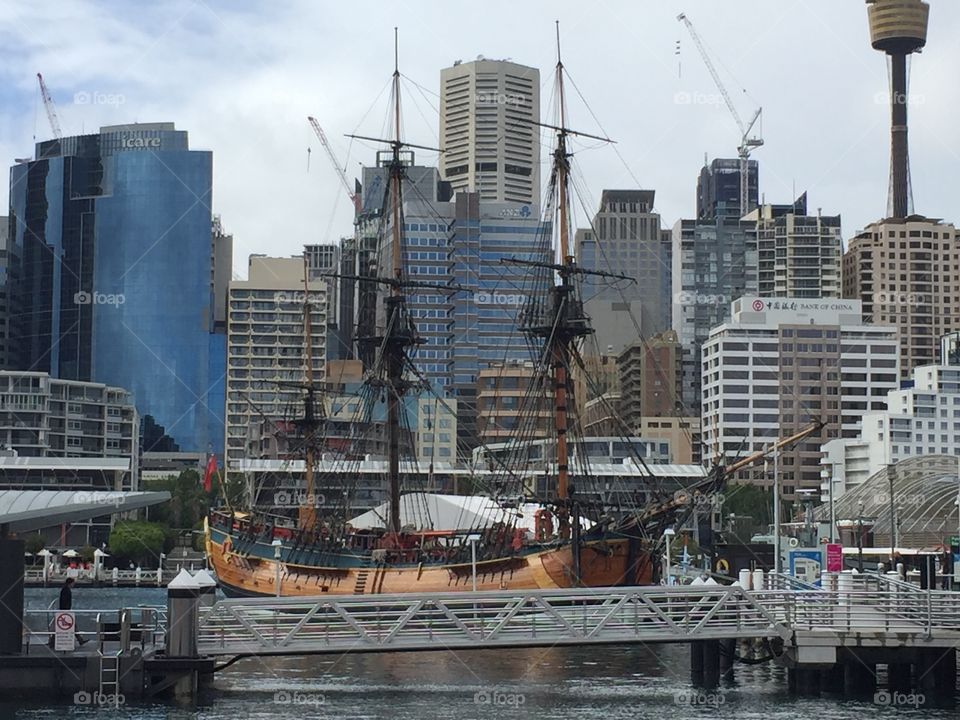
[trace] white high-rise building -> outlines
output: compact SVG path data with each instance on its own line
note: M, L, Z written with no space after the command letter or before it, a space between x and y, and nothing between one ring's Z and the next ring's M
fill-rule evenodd
M791 436L818 420L824 423L822 430L780 453L781 482L784 499L794 499L798 490L819 490L821 483L821 446L832 438L858 436L861 416L871 410L885 410L887 393L898 388L899 356L896 328L863 324L859 300L763 298L748 295L731 303L731 320L714 328L703 348L702 372L703 392L703 458L723 457L729 461L769 446L779 437ZM760 464L742 472L738 480L768 485L773 477Z
M540 200L540 126L540 77L539 70L505 60L486 59L481 56L475 61L457 63L441 71L440 125L441 176L451 183L452 191L471 190L479 193L481 201L510 202L539 206Z
M833 440L823 446L824 454L821 493L824 501L829 500L831 485L836 499L888 465L923 455L945 455L960 456L960 365L926 365L913 368L913 387L887 393L887 411L864 413L858 438Z
M227 357L225 462L227 469L236 469L246 454L248 437L252 428L267 418L276 420L291 419L302 412L303 391L296 385L306 382L306 353L304 313L304 261L300 258L273 258L254 255L249 258L248 280L230 282L228 301L228 352ZM312 364L315 384L324 380L326 349L327 290L323 279L310 280Z

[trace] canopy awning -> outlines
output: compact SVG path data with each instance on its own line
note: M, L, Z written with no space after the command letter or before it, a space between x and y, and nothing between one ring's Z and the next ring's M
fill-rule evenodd
M0 492L0 530L9 533L23 533L54 525L83 521L97 517L135 510L164 502L170 499L170 492L55 491L5 490Z

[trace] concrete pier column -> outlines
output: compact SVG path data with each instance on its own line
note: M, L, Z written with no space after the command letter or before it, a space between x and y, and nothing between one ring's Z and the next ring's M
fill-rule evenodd
M166 638L166 654L168 658L194 658L198 656L197 642L200 586L187 570L183 569L167 586L168 608ZM178 679L172 689L176 697L190 698L195 697L198 687L198 675L196 671L190 670Z
M889 663L887 673L887 688L890 693L896 693L909 694L913 688L912 679L912 666L908 663Z
M24 540L5 538L0 531L0 606L0 655L21 653L23 641L24 581L25 564L24 559Z
M690 643L690 657L691 683L696 687L702 687L704 680L704 641L694 641Z
M819 695L820 689L820 672L819 668L800 667L788 669L789 683L790 691L800 695L811 696L815 696Z
M820 689L821 693L832 694L842 694L844 690L844 670L842 665L838 663L828 668L822 668L820 671Z
M849 697L855 697L873 694L876 686L875 665L871 663L866 663L852 652L844 661L844 694Z
M954 647L943 651L940 659L937 663L937 688L944 696L951 697L955 694L957 686L957 651Z
M721 679L726 683L731 683L734 679L734 669L737 646L737 641L733 639L720 640L720 665Z
M709 640L704 642L703 657L703 687L707 689L712 689L719 686L720 674L720 640Z
M920 693L933 697L953 696L956 689L956 680L957 662L955 649L935 648L917 650L917 661L915 665L916 681L916 688Z

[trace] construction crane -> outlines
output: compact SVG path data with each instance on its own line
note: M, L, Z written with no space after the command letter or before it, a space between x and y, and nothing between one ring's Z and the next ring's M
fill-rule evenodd
M41 73L37 73L37 77L39 84L40 92L52 131L56 139L62 139L62 132L53 99L45 83Z
M308 120L318 138L327 154L343 186L351 200L354 206L355 214L359 216L362 210L362 203L360 195L352 188L345 172L339 163L333 150L324 132L315 118L308 115Z
M677 20L684 23L695 44L706 66L730 113L733 117L741 133L740 143L737 149L740 162L740 212L742 217L752 210L749 204L749 158L753 149L760 147L765 143L759 135L751 136L754 128L760 120L762 115L762 107L757 109L750 122L745 125L735 106L691 21L686 14L682 13L677 16Z

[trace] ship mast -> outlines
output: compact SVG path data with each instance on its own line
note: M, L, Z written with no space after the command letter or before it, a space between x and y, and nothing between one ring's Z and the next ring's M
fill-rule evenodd
M391 533L399 533L401 528L400 515L400 425L399 421L400 399L405 391L403 377L405 350L412 338L403 333L405 326L405 300L402 284L401 207L401 186L404 172L400 156L400 75L398 67L398 35L395 27L395 67L393 75L394 119L394 135L392 145L392 155L389 170L392 231L392 266L394 283L386 300L386 323L384 344L387 399L389 516L389 529Z
M569 156L566 147L567 132L565 122L565 105L562 61L560 51L559 23L557 23L557 53L556 76L558 87L559 127L553 161L556 174L557 202L559 225L559 273L563 292L558 294L554 288L554 311L556 320L562 319L564 307L570 300L576 300L569 285L570 273L564 270L573 265L574 259L569 250L568 197ZM557 496L561 501L569 499L569 453L567 437L568 425L567 401L570 352L570 343L585 334L567 335L566 328L560 327L558 322L556 332L550 344L550 355L554 384L557 469ZM562 538L569 532L569 518L567 513L562 513L558 519Z
M550 264L516 258L504 259L510 263L551 269L553 276L546 305L542 310L536 302L532 305L524 320L523 331L544 341L543 357L549 364L549 373L553 391L553 407L557 472L554 504L560 539L571 541L572 549L571 581L574 586L580 583L579 547L580 541L579 511L574 488L570 480L570 450L568 434L570 430L570 414L575 405L570 371L580 340L593 332L582 305L577 276L590 275L627 279L625 276L580 268L570 248L569 188L570 154L567 144L568 136L575 135L612 143L610 139L566 128L564 85L564 68L560 53L560 39L558 22L556 77L559 107L559 126L535 123L556 132L556 145L553 155L551 178L550 182L556 223L559 227L557 255Z
M305 252L304 257L304 297L303 310L304 326L306 395L305 400L304 416L298 422L305 445L305 498L299 509L298 524L299 528L308 530L313 528L316 522L316 501L314 475L314 445L318 421L315 410L315 394L313 366L312 329L312 317L308 275L308 260Z
M384 300L385 320L383 336L357 339L362 343L376 343L375 377L370 381L384 388L387 405L387 438L389 505L388 516L388 545L392 543L401 530L400 509L400 448L402 399L413 384L403 376L409 359L408 349L426 342L419 334L407 310L405 292L407 288L425 288L448 291L456 288L427 282L409 280L404 276L403 249L402 185L407 176L402 151L406 148L417 148L430 151L442 152L436 148L404 142L401 138L400 87L397 29L395 28L395 67L392 78L394 132L392 139L387 139L351 134L347 137L386 144L390 147L389 159L382 163L378 152L378 164L388 169L388 194L385 212L389 212L389 222L391 226L391 273L386 277L349 276L361 282L373 282L388 286L389 290ZM411 151L409 161L413 163Z

